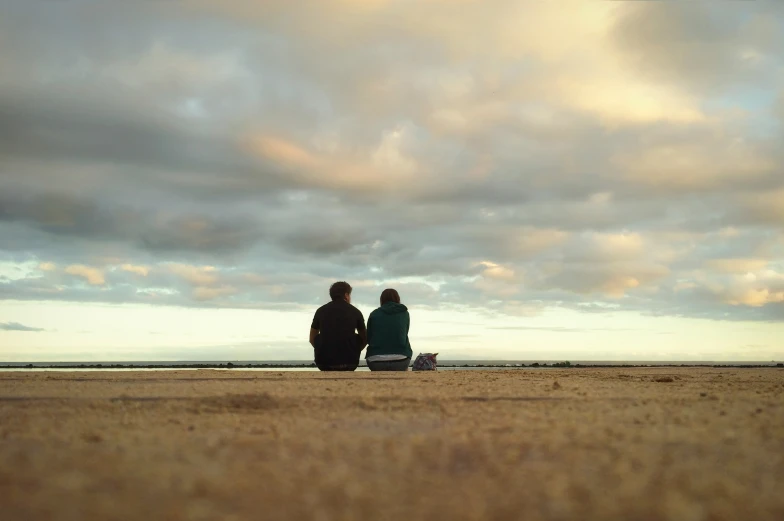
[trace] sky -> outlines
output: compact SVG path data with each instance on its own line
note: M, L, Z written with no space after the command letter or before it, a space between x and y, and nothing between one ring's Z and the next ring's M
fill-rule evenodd
M315 308L327 301L329 284L344 279L353 285L352 301L368 317L384 288L396 287L412 315L411 340L414 352L437 352L446 359L603 360L784 360L784 6L783 2L624 2L473 0L129 1L121 2L0 0L0 361L221 360L311 360L307 334Z

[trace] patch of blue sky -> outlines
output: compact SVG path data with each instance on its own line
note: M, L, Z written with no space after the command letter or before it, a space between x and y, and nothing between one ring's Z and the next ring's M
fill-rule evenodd
M747 122L744 126L744 131L749 137L766 138L775 136L780 132L782 123L780 119L775 116L775 109L780 93L780 87L774 84L766 86L744 86L731 90L720 96L706 97L702 102L702 109L709 113L718 113L740 109L745 113Z
M19 280L28 278L32 276L36 270L39 263L31 260L31 261L20 262L6 261L0 261L0 280Z

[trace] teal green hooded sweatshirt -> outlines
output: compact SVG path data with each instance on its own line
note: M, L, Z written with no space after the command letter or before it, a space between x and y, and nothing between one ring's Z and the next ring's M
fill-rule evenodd
M368 340L368 347L366 353L366 358L371 356L395 354L411 357L412 351L408 336L410 324L410 317L406 306L395 302L388 302L370 313L367 324Z

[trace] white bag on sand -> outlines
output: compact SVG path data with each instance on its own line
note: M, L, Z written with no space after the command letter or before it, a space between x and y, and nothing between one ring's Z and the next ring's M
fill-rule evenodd
M420 353L416 358L412 366L412 371L437 370L437 358L438 353Z

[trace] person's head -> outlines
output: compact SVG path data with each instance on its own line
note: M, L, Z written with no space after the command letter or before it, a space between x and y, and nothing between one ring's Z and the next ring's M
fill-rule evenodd
M384 290L381 294L380 299L380 305L384 306L384 304L389 302L400 303L400 297L398 293L395 289L389 288Z
M338 300L344 300L349 303L351 302L351 297L352 287L347 282L343 281L333 283L329 291L330 296L333 301Z

